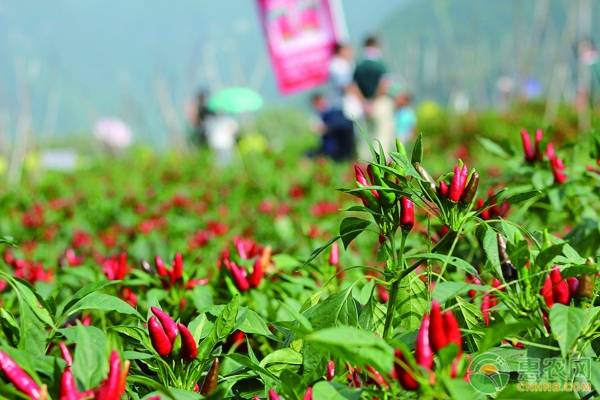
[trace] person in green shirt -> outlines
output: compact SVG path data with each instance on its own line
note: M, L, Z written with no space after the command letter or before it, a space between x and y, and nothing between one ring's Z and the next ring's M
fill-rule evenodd
M370 36L365 41L363 47L363 58L357 65L353 75L353 79L360 91L364 100L364 108L369 136L380 142L385 151L389 151L393 149L394 143L394 103L392 99L388 94L389 81L388 74L388 70L383 61L379 42L376 37ZM367 146L362 146L360 153L361 157L368 155L368 146L366 151L363 149Z

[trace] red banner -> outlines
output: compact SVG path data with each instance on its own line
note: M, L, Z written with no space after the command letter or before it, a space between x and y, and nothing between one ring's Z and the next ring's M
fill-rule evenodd
M329 63L332 56L333 48L338 39L333 10L329 0L257 0L261 22L265 35L269 53L274 70L280 92L288 94L302 90L306 90L322 84L327 81Z

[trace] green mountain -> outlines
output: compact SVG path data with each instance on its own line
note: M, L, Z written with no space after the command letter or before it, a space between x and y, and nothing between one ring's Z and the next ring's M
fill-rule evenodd
M537 79L541 84L544 91L560 82L563 94L570 95L574 92L576 63L574 46L578 38L588 36L588 32L592 32L596 42L600 42L600 31L590 29L600 24L600 1L548 0L527 1L513 0L414 0L389 17L381 27L382 36L386 38L386 57L394 73L420 98L433 98L445 103L453 91L461 90L469 94L472 106L491 105L496 99L497 93L496 84L500 76L511 77L517 86L526 79Z

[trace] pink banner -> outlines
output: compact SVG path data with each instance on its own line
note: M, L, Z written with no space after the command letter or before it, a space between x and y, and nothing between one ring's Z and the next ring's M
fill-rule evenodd
M266 38L268 49L280 92L286 94L309 89L327 82L328 66L332 56L333 48L337 40L334 18L329 0L257 0L261 22Z

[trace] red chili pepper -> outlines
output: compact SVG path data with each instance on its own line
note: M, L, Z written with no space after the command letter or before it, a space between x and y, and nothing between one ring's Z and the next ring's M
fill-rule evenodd
M239 266L233 261L224 260L225 264L228 265L228 269L230 270L232 278L236 287L242 292L249 291L250 285L247 278L245 269Z
M521 137L523 149L524 151L525 161L529 163L531 163L536 160L534 159L536 158L535 151L531 143L531 139L527 130L523 129L520 130Z
M192 361L197 357L198 353L197 343L192 334L187 327L180 323L177 325L179 332L181 335L181 345L180 354L181 358L187 361Z
M34 400L37 400L41 398L41 390L38 384L22 369L15 362L7 353L0 351L0 369L11 383L20 391Z
M310 385L306 390L304 395L303 400L313 400L313 389Z
M479 183L479 173L475 171L472 174L461 195L460 201L462 204L469 205L472 201L476 195Z
M481 309L485 325L488 326L490 325L490 317L489 313L490 303L490 295L491 294L487 293L483 295L481 305Z
M173 261L173 267L171 273L171 282L172 284L182 279L183 275L183 258L181 253L176 253L176 254Z
M264 275L263 265L263 261L259 258L254 263L252 272L250 275L247 280L250 287L254 288L258 287Z
M121 368L121 361L117 351L113 351L110 356L109 365L109 373L106 379L101 384L96 393L95 400L119 400L125 391L126 379L129 367L129 361L125 361L123 368Z
M148 322L148 327L151 341L154 348L161 357L165 357L169 356L172 350L172 343L169 339L164 330L162 326L156 317L152 316Z
M566 279L569 287L570 297L576 296L575 295L579 287L579 279L575 277L570 277Z
M332 243L331 249L329 257L329 264L332 266L338 266L339 264L339 249L337 241L336 241Z
M565 168L564 164L562 160L558 158L555 158L550 160L550 164L552 169L552 171L554 178L555 183L560 184L561 184L565 183L567 179L567 175L564 172Z
M63 360L66 362L68 368L72 366L72 357L70 352L67 346L64 342L59 342L59 346Z
M76 383L74 377L72 373L71 368L67 367L63 372L61 379L59 393L59 400L78 400L81 398L81 394L78 392Z
M367 366L367 370L369 374L373 380L376 384L378 386L381 388L386 388L384 389L390 388L388 384L379 371L378 371L374 368L370 366Z
M159 255L155 256L155 263L158 275L162 277L170 275L166 267L164 262L161 258Z
M335 363L333 360L329 360L327 364L326 374L326 378L328 381L332 381L334 379L335 375Z
M395 349L395 357L401 362L394 362L394 370L398 380L404 389L411 391L416 391L419 387L419 383L415 379L412 371L409 372L407 363L406 359L400 349ZM404 365L401 364L406 364L406 368Z
M401 211L400 222L402 229L406 232L410 231L413 227L415 222L414 209L414 204L409 198L405 197L400 198L401 207Z
M431 370L433 366L433 352L430 345L429 333L430 327L430 316L427 314L425 314L417 334L416 342L415 355L416 360L417 364L427 369Z
M448 341L448 344L453 343L458 347L458 355L460 355L462 351L462 336L460 330L459 325L454 314L450 309L442 314L444 330Z
M174 342L178 334L177 324L175 322L167 313L156 307L152 305L151 311L159 320L167 336L172 343Z
M438 191L441 197L447 197L449 192L449 188L447 183L443 180L439 182L439 186Z
M272 388L270 388L268 392L268 394L269 400L280 400L280 398L276 391Z
M428 335L431 348L434 352L438 352L443 348L449 343L444 326L444 322L442 318L441 308L439 302L433 299L431 306L430 316L429 318L430 324L428 330Z
M570 292L568 283L563 278L558 267L555 267L550 274L552 282L553 290L553 294L554 302L566 305L570 304Z
M449 190L449 199L455 203L459 201L465 188L467 182L466 181L468 173L467 165L463 165L462 168L457 164L454 169L454 174L452 178Z

